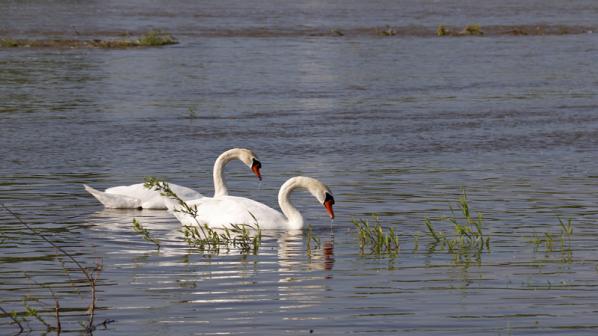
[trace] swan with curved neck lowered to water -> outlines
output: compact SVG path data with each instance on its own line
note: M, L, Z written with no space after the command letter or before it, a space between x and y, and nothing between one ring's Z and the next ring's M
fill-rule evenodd
M142 183L126 186L120 186L109 188L102 192L84 184L85 189L107 208L126 209L167 209L164 198L156 191L146 189ZM223 175L224 166L230 161L237 158L250 168L257 177L261 180L261 164L257 157L251 150L242 148L235 148L224 152L216 159L213 169L214 197L227 196L228 192ZM204 198L202 194L192 189L174 184L170 184L171 189L182 199L186 201Z
M299 188L306 189L324 206L331 219L334 219L333 205L334 199L330 190L325 184L313 178L301 176L288 179L281 187L278 194L278 201L282 213L262 203L247 198L232 196L221 196L210 198L206 197L201 199L186 202L189 207L196 209L196 216L180 211L184 208L174 200L165 197L167 203L175 216L184 226L199 225L207 225L212 228L222 228L229 227L233 224L251 224L257 223L261 229L283 229L292 230L304 228L304 221L302 215L291 203L289 199L290 193Z

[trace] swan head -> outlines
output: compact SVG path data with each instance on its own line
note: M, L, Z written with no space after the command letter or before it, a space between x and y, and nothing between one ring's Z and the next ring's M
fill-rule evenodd
M333 197L330 193L326 192L325 195L325 199L323 203L324 206L331 219L334 219L334 215L333 206L335 202Z
M250 168L259 180L262 180L261 171L260 173L261 166L261 162L258 160L257 155L254 154L251 150L247 149L239 149L239 153L238 158L246 165Z
M302 181L299 183L303 183L314 197L318 200L318 202L324 206L327 212L331 219L334 219L334 215L333 206L335 202L333 195L329 187L317 180L312 178L306 177L302 177Z

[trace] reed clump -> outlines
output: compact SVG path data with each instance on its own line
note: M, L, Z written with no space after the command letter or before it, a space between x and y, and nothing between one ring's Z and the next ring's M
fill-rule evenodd
M465 26L463 30L459 33L462 35L467 35L480 36L484 35L484 33L481 29L481 26L478 24L472 24Z
M473 256L479 259L484 251L490 252L490 237L484 234L483 227L483 217L480 212L475 217L472 211L465 190L463 190L463 194L458 198L458 205L461 216L458 216L452 206L449 206L451 212L451 216L441 217L441 221L447 221L454 226L454 235L450 236L443 231L435 229L434 225L431 219L426 217L424 221L429 237L432 238L434 247L439 245L441 249L445 249L455 257L459 261L466 261L468 257Z
M167 197L175 201L180 207L174 210L191 216L195 221L195 226L184 226L182 232L184 237L184 241L191 247L195 248L202 253L213 254L218 254L223 250L229 252L231 248L235 248L239 250L240 254L246 255L252 253L257 254L261 245L262 237L262 231L256 218L250 213L255 223L245 223L235 224L231 223L230 227L219 229L210 228L207 224L200 223L196 218L198 211L196 206L191 206L182 199L172 190L167 182L158 179L154 177L146 177L144 186L148 189L158 191L162 196Z
M556 234L551 232L546 232L542 235L534 234L529 240L530 243L534 244L534 251L538 251L542 245L545 253L556 252L561 252L561 261L566 262L572 262L572 252L573 220L569 217L566 223L559 217L558 219L560 227L560 232ZM555 243L558 238L559 246L557 247Z
M353 219L352 221L356 229L361 253L366 255L366 249L369 254L380 255L397 255L400 250L400 245L398 236L392 227L384 228L379 220L379 216L373 215L374 224L371 226L368 220L360 219Z

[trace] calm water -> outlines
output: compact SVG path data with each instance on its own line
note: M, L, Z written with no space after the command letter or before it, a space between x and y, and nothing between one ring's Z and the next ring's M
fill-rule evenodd
M383 38L369 37L199 38L193 32L203 29L270 27L373 27L387 24L432 26L445 24L591 24L598 12L595 1L508 1L495 6L487 2L326 2L296 1L288 5L266 1L199 4L183 0L174 5L120 1L114 3L26 2L9 1L0 3L0 32L27 36L48 35L76 28L82 32L140 30L153 26L172 31L182 43L166 48L130 50L52 49L0 49L0 200L88 265L104 264L99 277L97 322L116 321L95 331L94 335L336 334L483 335L594 335L598 326L598 259L596 252L598 233L598 96L598 34L528 37L472 38ZM293 197L325 247L308 258L302 233L269 232L257 256L240 256L238 251L207 257L185 247L176 219L161 211L107 211L80 186L83 182L99 188L138 182L150 174L212 194L211 167L219 152L237 146L253 148L263 163L264 182L260 185L238 161L230 164L226 172L232 194L254 198L273 206L278 188L289 176L310 175L328 184L335 193L337 218L331 228L323 207L301 192ZM53 310L48 285L60 296L65 333L79 334L88 302L88 289L71 266L66 274L55 250L30 234L2 209L0 213L0 307L23 312L23 297L43 298L45 303L28 301L40 310ZM481 263L459 264L446 252L428 250L429 239L422 236L415 252L414 233L424 231L423 218L448 215L462 188L466 188L474 210L484 213L486 230L492 234L491 253L483 253ZM350 219L367 217L378 212L384 225L398 225L402 250L396 258L361 256ZM558 251L534 250L532 234L559 233L558 216L575 220L571 257ZM164 242L160 253L130 230L135 217ZM0 319L0 335L11 335L17 330L5 316ZM41 324L31 319L32 335L43 332Z

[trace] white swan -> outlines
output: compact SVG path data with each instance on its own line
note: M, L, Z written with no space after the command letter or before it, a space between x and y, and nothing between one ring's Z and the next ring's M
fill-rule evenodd
M334 219L333 205L334 199L329 188L318 180L309 177L297 176L288 180L282 185L278 194L278 200L282 213L263 204L247 198L231 196L220 196L212 198L205 197L201 199L185 202L191 207L196 207L197 213L195 217L187 213L181 212L182 207L173 200L167 199L170 208L174 208L174 214L182 225L207 225L213 228L230 227L230 224L254 224L256 220L261 229L285 229L290 230L301 229L304 224L303 215L289 202L289 193L298 188L307 189L325 208L331 219Z
M144 188L144 183L125 186L120 186L109 188L102 192L84 184L85 189L107 208L130 209L128 208L141 209L167 209L165 199L156 191ZM261 175L260 171L261 165L256 156L250 149L235 148L224 152L217 159L214 164L213 171L214 194L215 198L229 194L223 176L223 170L225 165L230 161L237 158L249 167L261 181ZM173 184L170 184L171 189L181 198L186 201L199 199L204 197L202 194L189 188Z

